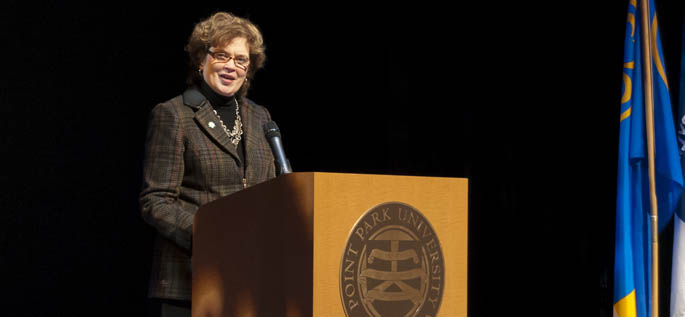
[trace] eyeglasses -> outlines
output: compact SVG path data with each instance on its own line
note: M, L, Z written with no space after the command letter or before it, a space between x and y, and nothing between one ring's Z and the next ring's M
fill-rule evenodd
M250 61L248 57L242 56L232 56L225 52L221 51L213 52L215 51L208 50L208 54L212 56L216 61L223 63L227 63L231 60L234 60L235 66L243 70L247 70Z

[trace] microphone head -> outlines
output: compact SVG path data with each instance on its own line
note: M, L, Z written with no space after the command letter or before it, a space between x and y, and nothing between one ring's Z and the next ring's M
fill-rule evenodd
M280 131L278 127L274 121L269 121L263 126L264 132L266 136L267 139L274 137L281 137L281 135Z

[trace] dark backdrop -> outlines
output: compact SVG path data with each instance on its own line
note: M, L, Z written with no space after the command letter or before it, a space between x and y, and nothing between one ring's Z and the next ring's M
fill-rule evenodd
M94 5L5 1L0 10L3 68L0 89L3 164L0 233L0 314L11 316L143 316L153 232L139 217L137 197L141 182L141 163L148 111L156 104L183 92L187 61L183 47L195 22L221 9L249 18L262 28L267 47L267 67L258 74L249 97L268 107L282 131L286 151L295 171L314 171L458 177L470 178L469 253L469 316L493 316L514 311L529 315L566 314L597 314L598 272L601 310L611 306L618 117L627 0L588 4L551 1L547 4L481 2L451 7L424 2L402 5L374 5L347 2L298 5L208 3L172 5L110 2ZM660 16L669 81L677 88L682 3L661 1Z

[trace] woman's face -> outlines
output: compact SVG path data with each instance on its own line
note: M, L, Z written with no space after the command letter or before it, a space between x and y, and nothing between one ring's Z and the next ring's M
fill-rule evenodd
M249 62L249 49L246 38L242 37L236 37L223 47L211 47L202 64L200 65L205 82L218 94L229 97L234 95L240 88L246 79L247 69Z

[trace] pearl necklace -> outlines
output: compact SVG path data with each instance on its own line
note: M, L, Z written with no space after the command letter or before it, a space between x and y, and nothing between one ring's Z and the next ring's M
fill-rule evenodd
M236 108L236 118L234 124L233 130L229 131L216 110L213 110L215 114L218 118L224 130L227 134L232 143L237 146L241 139L243 133L242 126L242 121L239 112L239 106L237 101L234 97Z

